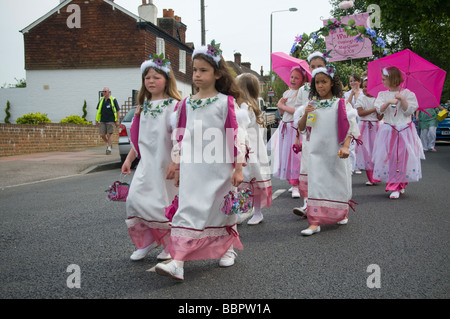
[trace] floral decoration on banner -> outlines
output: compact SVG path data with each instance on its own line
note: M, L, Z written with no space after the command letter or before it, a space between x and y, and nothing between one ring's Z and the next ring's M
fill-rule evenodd
M337 32L338 29L344 29L348 37L349 36L354 36L356 42L363 42L365 37L371 41L373 53L376 58L382 57L388 55L385 42L381 37L377 36L376 31L369 27L365 27L364 25L357 26L354 19L350 19L347 24L346 24L341 21L341 17L339 17L334 21L329 19L326 25L321 28L320 29L309 34L304 33L295 37L294 43L291 49L290 54L295 57L299 57L300 53L307 44L311 42L312 47L318 46L322 42L321 36L326 37Z

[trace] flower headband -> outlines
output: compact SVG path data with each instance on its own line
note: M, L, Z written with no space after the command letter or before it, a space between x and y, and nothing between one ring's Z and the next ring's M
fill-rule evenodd
M314 52L307 57L307 60L309 64L313 58L319 57L323 59L327 64L328 61L330 57L331 59L331 56L329 54L331 50L329 51L324 50L324 52L323 53L318 51Z
M383 68L382 71L383 75L388 76L389 76L389 72L388 72L387 68Z
M208 56L213 59L213 60L219 68L219 64L221 57L222 51L220 48L220 44L216 44L214 39L209 45L205 46L201 46L200 48L194 50L192 57L192 60L198 54L202 54Z
M333 79L336 72L336 69L334 65L329 63L325 66L327 67L320 67L313 70L312 74L312 78L313 78L319 73L323 73L331 77Z
M156 69L158 69L166 73L169 78L170 76L170 67L171 63L168 60L164 58L164 54L162 53L159 55L154 54L153 59L151 55L149 60L144 61L141 65L141 73L144 74L145 70L149 68L150 67Z

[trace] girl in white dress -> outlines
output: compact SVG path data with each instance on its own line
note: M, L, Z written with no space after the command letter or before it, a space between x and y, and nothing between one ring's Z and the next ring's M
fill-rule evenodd
M173 259L169 264L159 263L155 269L158 274L171 277L177 280L184 280L184 262L189 260L210 259L220 259L219 266L225 267L233 265L236 255L233 248L243 249L236 226L237 214L227 215L221 209L225 196L243 181L242 164L245 159L245 141L238 141L239 135L236 114L237 105L234 100L239 98L239 90L222 56L218 45L214 41L209 45L195 49L193 55L193 81L198 90L196 94L180 102L176 110L176 145L180 153L180 159L175 170L175 182L179 187L179 207L173 218L170 239L170 253Z
M302 231L302 235L311 235L320 231L320 225L333 224L333 223L346 224L352 195L351 169L349 161L349 148L351 140L359 136L359 131L356 121L356 111L342 98L342 86L340 80L331 64L327 64L325 68L318 68L313 71L312 76L310 98L317 98L316 102L311 101L305 109L305 113L299 121L299 130L304 131L307 126L311 127L309 146L308 171L308 222L310 226ZM309 125L306 121L310 118Z
M383 83L388 90L379 92L375 102L375 106L378 113L384 115L384 123L380 128L375 140L372 159L374 163L373 177L387 183L386 188L386 192L391 191L390 198L396 199L405 192L406 185L410 182L415 182L422 178L421 164L420 160L425 158L422 145L411 117L418 108L418 102L414 93L407 89L400 88L400 85L403 81L401 71L395 67L389 67L381 70Z
M360 136L359 138L362 142L362 144L357 144L355 150L356 159L355 168L361 170L365 170L368 180L365 185L371 186L380 181L373 178L373 167L372 156L375 138L380 126L380 121L383 116L378 114L375 107L375 97L371 96L367 91L367 87L368 81L365 77L362 84L363 88L363 94L360 95L356 102L355 107L360 118L359 122Z
M301 156L301 162L299 180L299 189L301 197L304 199L304 205L301 207L295 207L293 210L294 214L305 217L307 212L308 188L308 175L309 135L309 131L305 130L299 135L297 144L301 143L302 147ZM307 82L300 88L298 96L298 104L302 105L294 112L294 127L298 128L298 124L300 119L303 115L308 104L310 91L310 83ZM309 64L310 71L312 72L317 68L326 66L327 60L323 53L318 51L309 55L307 59Z
M131 130L131 140L132 148L123 164L122 169L122 174L131 174L131 164L138 156L140 160L133 177L126 203L127 218L126 223L131 238L137 249L131 256L131 260L141 260L148 254L150 250L160 245L167 247L169 243L170 229L169 221L165 215L165 207L169 206L174 197L178 192L172 181L166 180L166 172L171 161L171 149L172 151L170 116L173 112L176 104L182 98L178 92L174 75L170 68L170 63L161 56L155 56L141 64L142 84L138 97L139 106L136 111ZM167 251L159 254L158 259L169 259L170 256Z
M300 105L297 98L300 87L302 87L306 80L306 75L303 74L302 69L298 67L294 67L291 71L290 84L290 89L284 92L282 97L277 104L280 114L282 114L282 119L277 130L269 142L270 148L273 155L273 176L283 180L287 180L292 187L292 198L300 198L298 186L299 185L300 163L301 153L295 153L292 146L296 143L297 131L293 124L294 112Z
M241 109L248 109L250 119L250 123L247 129L250 150L247 164L243 169L244 181L240 187L244 188L248 187L252 190L252 195L254 211L252 218L248 222L249 225L256 225L263 221L263 217L261 207L270 207L272 203L272 191L270 171L270 166L266 146L264 142L264 137L265 131L264 124L258 104L257 100L259 96L260 92L259 80L253 74L245 73L237 77L237 84L240 88L242 92L242 97L239 102L244 101L241 105Z

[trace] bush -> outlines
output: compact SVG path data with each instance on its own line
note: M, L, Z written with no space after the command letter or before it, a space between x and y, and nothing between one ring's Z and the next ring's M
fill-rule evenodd
M16 121L17 124L36 124L47 123L51 123L50 119L47 116L47 114L42 114L39 112L37 113L32 113L26 114L21 117L19 117Z
M6 116L4 120L5 123L10 124L10 123L9 119L11 115L9 111L10 109L10 102L8 99L6 108L5 110Z
M64 123L77 124L90 125L91 123L86 120L78 115L72 115L68 116L64 119L60 120L59 124L60 123Z

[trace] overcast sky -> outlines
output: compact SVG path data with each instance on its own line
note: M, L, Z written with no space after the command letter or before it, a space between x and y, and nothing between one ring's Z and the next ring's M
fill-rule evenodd
M213 38L220 44L225 60L234 60L234 53L239 51L242 55L242 62L250 62L253 70L259 72L262 65L266 74L270 66L270 18L272 11L287 10L293 7L297 8L298 12L273 12L273 37L272 42L273 52L283 51L288 54L296 36L304 32L309 33L318 29L323 25L321 19L328 19L331 8L328 0L229 0L225 1L213 0L205 0L206 10L206 41L210 42ZM0 57L2 64L0 71L0 85L16 83L15 78L20 79L25 78L23 35L20 31L58 5L60 0L0 0ZM199 47L201 43L200 0L153 0L158 10L158 17L162 17L163 9L173 9L175 13L187 27L186 42L192 42ZM114 0L119 5L137 15L137 7L142 4L141 0Z

